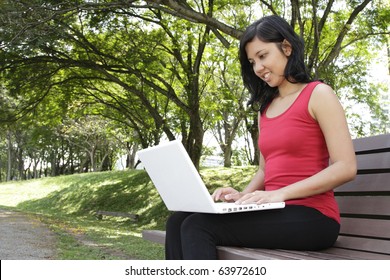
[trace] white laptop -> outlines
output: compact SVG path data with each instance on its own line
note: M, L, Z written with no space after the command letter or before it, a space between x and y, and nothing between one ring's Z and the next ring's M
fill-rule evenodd
M251 211L284 208L285 202L275 203L238 205L234 203L218 202L214 202L209 192L192 162L182 143L178 140L168 142L139 151L137 154L158 191L168 210L173 211L195 212L219 214L246 211Z

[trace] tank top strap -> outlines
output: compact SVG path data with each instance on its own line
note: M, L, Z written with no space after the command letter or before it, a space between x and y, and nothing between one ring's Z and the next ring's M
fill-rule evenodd
M299 97L298 96L299 103L301 103L305 105L307 105L309 101L311 96L314 89L317 85L323 83L320 81L313 81L315 82L310 82L302 91Z

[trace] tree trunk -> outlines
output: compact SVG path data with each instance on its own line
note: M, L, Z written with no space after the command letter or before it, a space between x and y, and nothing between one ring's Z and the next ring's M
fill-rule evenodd
M224 157L224 167L231 167L232 163L231 164L232 152L232 147L231 143L224 145L223 151Z
M253 156L253 160L252 165L257 165L259 164L259 160L260 152L258 145L258 138L259 134L258 125L258 116L256 115L254 115L253 119L253 123L248 127L252 139L254 155Z
M202 149L204 133L201 120L199 116L198 112L190 116L190 127L188 137L189 138L185 139L183 137L184 145L191 159L197 170L199 170L200 166L200 161L202 153Z
M7 174L6 181L10 181L11 180L12 168L12 146L11 137L11 133L8 129L7 134Z
M57 175L57 166L56 153L53 149L51 156L51 176L53 176L53 177Z

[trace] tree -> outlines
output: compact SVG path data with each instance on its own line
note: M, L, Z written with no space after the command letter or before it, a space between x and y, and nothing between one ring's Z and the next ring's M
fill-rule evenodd
M201 153L202 142L204 133L200 117L199 84L199 74L202 58L210 29L193 26L184 21L173 22L164 18L162 14L152 12L154 17L153 24L162 27L158 29L148 25L144 28L152 31L137 31L134 27L140 28L136 23L127 21L128 25L122 26L121 39L134 44L135 48L131 50L118 41L117 34L110 32L111 28L118 27L118 20L125 20L124 16L113 16L112 21L99 25L97 20L107 16L105 11L99 10L95 13L87 14L73 10L69 12L66 5L72 4L68 2L54 7L59 9L54 11L45 7L32 6L39 12L27 16L47 16L39 28L35 28L17 38L18 42L10 41L4 53L8 58L13 57L3 68L6 74L17 73L29 76L31 84L25 84L20 87L15 84L13 90L19 93L26 91L27 87L35 87L34 92L40 92L39 96L31 95L31 102L26 103L23 110L29 110L48 94L53 87L65 85L76 80L93 81L102 80L119 85L141 104L147 110L154 121L157 129L162 129L170 140L175 138L168 124L159 112L163 107L154 105L156 100L155 93L162 95L157 100L176 105L181 114L181 134L185 145L195 164L198 165ZM171 72L166 75L160 75L166 62L178 68L168 68ZM26 48L15 50L10 47L14 45L21 46L24 40L29 40ZM39 35L40 40L30 40L30 38L38 38L38 32L42 29L51 31ZM171 32L169 25L174 24L182 30ZM31 67L40 68L39 77L34 72L30 73ZM103 31L100 36L95 36L95 30ZM164 58L162 54L171 56L171 60ZM120 55L124 49L128 57ZM150 38L140 47L145 37ZM20 31L20 26L16 24L16 31ZM14 77L14 83L22 80ZM133 38L142 38L135 42ZM55 24L61 28L54 28ZM74 19L79 16L78 22Z
M107 121L97 116L89 116L87 115L77 120L67 120L64 124L60 135L65 137L66 141L73 145L78 147L82 150L85 151L88 156L87 160L90 164L92 171L102 171L107 158L111 155L113 150L116 148L113 144L115 142L108 138L110 137L114 138L113 134L108 134L110 123ZM83 165L79 166L83 168ZM88 171L87 167L86 171Z
M233 143L241 131L242 123L246 114L248 114L245 104L248 94L242 86L241 76L236 73L240 73L239 66L235 61L237 55L236 48L227 49L222 47L217 44L213 44L210 48L209 52L208 59L210 65L208 71L213 74L207 84L207 107L208 115L204 117L209 125L211 130L221 149L223 154L225 167L231 167L232 163Z

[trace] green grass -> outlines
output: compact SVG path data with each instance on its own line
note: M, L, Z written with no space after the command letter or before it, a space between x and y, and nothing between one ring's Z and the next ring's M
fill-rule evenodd
M33 214L51 227L58 237L58 248L57 259L125 259L129 258L140 259L164 259L163 246L146 241L141 238L141 232L145 229L164 229L169 212L163 203L145 171L137 170L130 171L118 171L95 173L89 173L5 183L0 183L0 208L22 211L26 213ZM218 187L227 186L244 187L252 177L255 171L255 167L244 167L242 168L210 168L201 170L202 177L211 192ZM95 215L96 210L127 212L138 214L140 218L137 223L125 218L117 218L111 217L98 220Z

